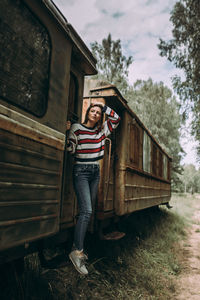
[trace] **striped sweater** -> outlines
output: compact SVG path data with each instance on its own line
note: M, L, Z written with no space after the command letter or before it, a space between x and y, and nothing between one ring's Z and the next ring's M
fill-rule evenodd
M114 112L110 107L105 106L104 108L105 114L109 117L104 123L102 129L95 126L94 128L90 128L82 124L76 123L72 125L70 130L68 139L67 150L75 156L75 161L78 163L94 163L103 158L104 152L105 138L118 126L120 119L116 112Z

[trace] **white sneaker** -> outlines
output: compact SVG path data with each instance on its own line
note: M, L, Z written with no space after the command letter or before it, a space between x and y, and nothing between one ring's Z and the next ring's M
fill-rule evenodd
M87 275L88 273L88 271L85 265L85 263L84 263L86 258L85 255L78 254L76 250L72 251L69 255L69 257L77 271L81 274L83 275Z

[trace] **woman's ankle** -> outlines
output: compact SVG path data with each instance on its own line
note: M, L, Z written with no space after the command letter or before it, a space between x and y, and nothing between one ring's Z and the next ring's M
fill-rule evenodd
M83 248L82 250L75 249L74 252L75 250L76 255L80 256L84 256Z

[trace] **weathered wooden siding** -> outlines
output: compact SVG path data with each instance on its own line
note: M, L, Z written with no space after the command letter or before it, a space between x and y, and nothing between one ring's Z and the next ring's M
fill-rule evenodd
M61 221L60 219L61 225L61 229L63 229L73 225L75 222L76 217L77 213L77 203L75 194L73 186L73 162L72 158L66 151L65 156L66 158L64 166L64 172L63 177L64 175L63 186L62 204L61 211Z
M158 180L144 176L133 171L127 170L125 178L125 193L124 198L125 212L128 213L138 210L168 202L171 195L170 190L170 184L168 183L162 182Z
M57 232L59 228L61 189L61 182L63 154L63 150L58 148L64 148L64 141L53 135L54 131L50 129L43 126L42 133L36 121L26 118L26 124L21 124L15 120L11 119L9 125L9 119L5 114L4 108L4 115L0 115L1 128L0 131L0 249L2 250L52 234ZM16 120L19 116L18 113L12 112ZM43 133L45 128L49 134ZM29 130L29 138L25 135ZM7 114L12 111L7 108ZM33 126L37 124L37 130ZM4 122L6 117L8 122ZM17 128L14 124L18 124ZM23 128L25 134L23 135Z

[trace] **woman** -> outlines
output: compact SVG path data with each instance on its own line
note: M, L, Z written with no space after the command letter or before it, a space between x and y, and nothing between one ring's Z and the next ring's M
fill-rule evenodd
M99 172L99 160L103 158L105 139L117 126L121 118L110 108L101 104L91 104L87 110L84 123L80 124L76 123L71 126L67 143L67 151L74 153L75 161L73 172L73 182L75 191L77 198L79 210L79 217L75 228L74 241L71 253L69 255L70 260L71 260L78 272L85 275L89 273L85 266L84 262L87 257L84 253L83 248L84 240L87 229L92 213L92 208L96 199L100 177ZM109 118L103 124L103 116L104 112ZM70 127L68 122L67 129Z

